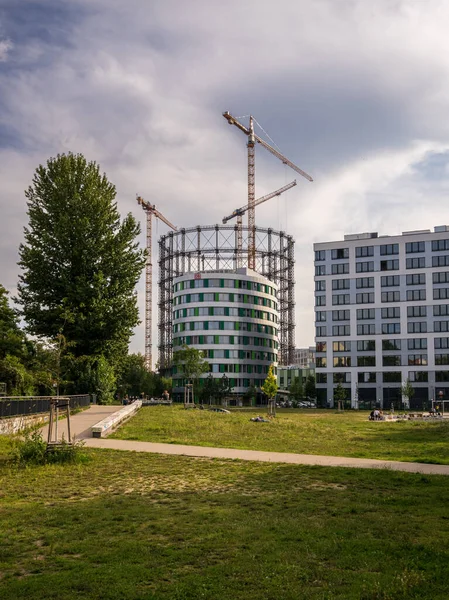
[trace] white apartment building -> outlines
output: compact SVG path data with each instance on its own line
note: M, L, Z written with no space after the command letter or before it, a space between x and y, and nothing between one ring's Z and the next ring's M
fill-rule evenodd
M345 235L343 241L314 243L315 258L316 381L319 405L333 404L334 391L339 382L347 391L348 405L367 408L379 405L389 409L392 403L398 408L401 404L401 388L407 378L415 389L410 404L412 408L424 408L432 401L449 399L449 226L437 226L433 232L426 230L406 232L396 236L380 236L376 233Z

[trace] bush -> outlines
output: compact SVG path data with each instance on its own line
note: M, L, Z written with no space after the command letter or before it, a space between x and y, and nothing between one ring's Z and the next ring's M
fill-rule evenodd
M36 430L34 431L25 433L24 437L16 441L13 448L13 461L21 466L34 465L74 463L85 462L87 458L81 451L83 444L81 441L70 444L63 439L61 444L47 451L47 444L43 438L40 431Z

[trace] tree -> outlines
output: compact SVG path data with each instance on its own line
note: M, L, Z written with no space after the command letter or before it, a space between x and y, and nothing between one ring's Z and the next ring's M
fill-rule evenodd
M139 323L135 287L145 263L145 251L139 250L136 238L140 231L139 225L129 213L121 223L115 200L116 190L95 162L89 162L80 154L69 154L49 159L46 166L41 165L36 169L32 184L25 193L27 198L29 225L25 230L25 242L19 250L22 272L18 289L18 300L29 331L36 336L53 340L60 334L64 335L75 357L103 357L112 365L117 364L126 354L132 330Z
M309 375L306 380L306 382L304 392L306 397L312 399L316 399L317 394L316 393L316 389L315 378L313 375Z
M174 352L173 357L173 365L177 367L178 373L182 374L187 379L195 383L197 382L201 375L209 371L210 369L209 363L204 359L204 352L184 344L181 349Z
M264 394L268 397L269 403L269 411L271 415L275 416L276 413L275 408L275 403L274 399L276 395L278 388L277 381L276 377L273 372L273 365L270 365L268 373L264 383L261 387Z
M221 404L223 404L223 400L230 394L231 394L233 389L230 384L229 378L224 373L223 377L216 379L216 396Z
M255 402L257 395L257 389L253 382L250 385L245 392L243 396L244 400L250 404L251 405L255 404Z
M406 401L403 401L404 406L404 410L405 408L409 408L410 404L410 401L414 395L415 392L413 387L411 384L410 380L407 378L401 388L402 397L406 399Z
M339 411L343 406L344 408L344 403L346 399L347 395L346 389L342 387L340 381L334 390L334 400L336 400L338 409Z
M296 376L291 383L290 387L289 388L290 396L293 402L295 402L297 408L297 403L303 398L304 394L304 392L302 384L300 377Z

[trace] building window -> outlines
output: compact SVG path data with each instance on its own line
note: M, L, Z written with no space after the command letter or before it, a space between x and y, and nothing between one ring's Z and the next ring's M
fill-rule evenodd
M349 336L350 334L350 326L348 325L334 325L332 328L332 335L335 336Z
M435 354L435 365L449 365L449 354Z
M331 252L331 256L332 260L336 260L345 259L349 257L349 248L341 248L339 249L333 249Z
M368 288L374 288L374 278L372 277L363 277L361 278L357 278L356 281L356 287L357 289Z
M427 307L425 306L408 306L407 309L407 317L426 317L427 315Z
M381 276L381 287L396 287L400 285L400 276L398 275L394 275L392 276Z
M448 382L449 380L449 371L447 370L443 371L435 371L435 381L438 382Z
M397 244L389 244L385 245L381 245L380 248L380 255L392 255L399 254L399 245Z
M357 309L357 320L365 320L374 319L375 317L375 309Z
M367 293L357 293L356 296L356 302L357 304L361 304L374 303L374 292L371 292Z
M317 311L316 314L316 320L317 322L321 322L326 321L326 311Z
M400 323L382 323L382 334L400 334Z
M381 295L381 301L382 303L389 302L399 302L400 300L400 291L389 291L387 292L382 292Z
M318 265L316 266L315 267L315 276L322 276L326 275L326 266L324 265Z
M443 300L449 299L449 288L436 288L438 289L433 289L433 299L438 300L445 299Z
M427 349L427 338L413 338L407 340L407 345L409 350L418 350Z
M326 337L327 335L327 327L325 326L318 326L320 327L316 327L316 337Z
M448 349L449 347L449 339L448 337L444 337L442 338L435 338L434 341L434 348L437 349Z
M327 382L327 373L316 373L316 383L319 384L326 384Z
M363 246L359 247L356 247L355 252L356 258L366 257L373 256L374 254L374 246Z
M406 261L406 269L410 269L425 268L425 257L417 257L415 258L407 258Z
M384 319L397 318L395 319L400 318L400 307L389 307L385 308L381 308L381 318Z
M338 294L332 296L332 304L335 305L343 305L350 304L350 295L348 294Z
M321 352L325 353L327 350L327 342L317 342L316 347L316 352Z
M326 291L326 280L317 280L319 281L315 281L315 291L322 291L322 292Z
M326 368L327 364L327 360L326 357L317 357L316 360L316 367L319 368Z
M358 324L357 327L357 335L375 335L376 333L375 328L375 324Z
M401 366L401 357L398 355L387 355L382 357L382 364L384 367Z
M351 365L351 357L349 356L338 356L333 358L333 366L338 368L345 367L350 367Z
M316 302L316 306L325 306L326 304L326 296L324 295L317 295L315 298Z
M333 344L333 352L350 352L351 350L351 342L349 341L334 341Z
M440 255L438 256L433 256L432 259L432 267L440 267L449 266L449 255Z
M406 253L420 253L425 252L425 243L424 241L421 241L417 242L412 242L406 243Z
M332 264L331 271L332 275L343 274L348 274L349 272L349 263L339 263L335 264Z
M387 340L389 339L385 339L383 340L382 341L382 350L385 351L394 351L401 350L401 340L399 339L395 339Z
M357 359L357 366L360 367L364 367L364 366L368 367L375 366L376 362L375 356L358 356Z
M436 316L449 316L449 304L444 304L446 305L434 305L433 308L433 315Z
M406 275L406 285L425 285L426 281L426 277L425 273L420 273L416 274L410 274Z
M334 373L333 376L333 382L334 384L343 383L350 383L351 381L351 374L349 373Z
M366 272L370 272L374 271L374 261L367 261L365 262L357 262L356 265L356 271L357 273Z
M362 341L357 341L357 352L375 351L375 340L360 340Z
M350 287L350 279L335 279L337 280L332 280L332 290L340 290L349 289Z
M394 260L390 260L382 261L380 263L380 270L382 271L399 270L399 260L397 259L392 259Z
M410 376L408 377L411 382L428 382L428 372L426 371L416 372L418 371L409 371L408 375Z
M449 283L449 272L434 272L433 275L433 283L436 284L445 283Z
M419 301L426 300L426 290L424 289L414 289L412 290L407 290L406 297L408 302L409 301Z
M401 372L385 372L382 374L383 382L388 383L392 383L401 382Z
M335 321L345 321L350 319L350 311L348 310L334 310L336 311L332 311L332 320Z
M407 332L410 333L426 333L427 331L427 323L425 322L408 322L407 325Z
M315 251L315 262L324 261L325 261L325 250L318 250L320 251Z
M428 363L427 358L427 354L412 354L408 355L408 365L412 365L427 366Z
M449 241L448 239L445 239L441 240L436 240L432 241L432 251L440 251L449 250Z
M374 372L359 372L358 375L358 383L376 383L376 373Z
M434 331L437 332L448 332L449 330L449 326L448 328L449 322L449 321L435 321L434 324Z

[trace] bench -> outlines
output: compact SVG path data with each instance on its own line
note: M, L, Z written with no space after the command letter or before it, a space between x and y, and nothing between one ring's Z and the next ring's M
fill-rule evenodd
M142 400L136 400L131 404L124 407L92 426L91 430L92 432L92 437L97 438L105 437L109 434L126 420L137 412L137 410L141 408L142 404Z

